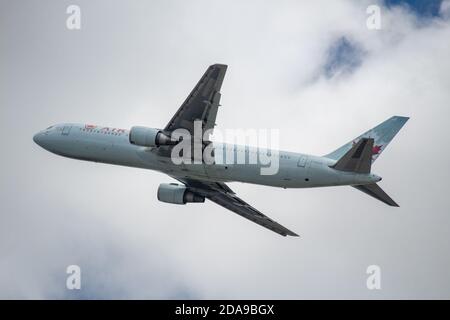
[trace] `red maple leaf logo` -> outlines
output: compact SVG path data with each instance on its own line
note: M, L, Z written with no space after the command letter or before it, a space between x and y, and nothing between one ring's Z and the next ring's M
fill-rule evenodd
M379 155L382 150L380 149L382 149L382 145L375 145L374 147L373 145L372 151L372 155ZM359 141L355 140L352 143L353 146Z
M372 154L375 155L379 154L381 151L382 145L375 145L372 149Z

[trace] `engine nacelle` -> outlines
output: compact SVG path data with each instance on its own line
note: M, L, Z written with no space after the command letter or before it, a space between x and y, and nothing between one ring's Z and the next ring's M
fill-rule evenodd
M186 186L174 183L164 183L159 186L158 190L157 195L158 200L164 202L174 204L185 204L189 202L205 202L205 197L196 194L186 188Z
M129 138L130 143L140 146L151 147L156 147L162 145L173 145L177 143L177 141L172 141L171 138L158 129L138 126L133 126L130 131Z

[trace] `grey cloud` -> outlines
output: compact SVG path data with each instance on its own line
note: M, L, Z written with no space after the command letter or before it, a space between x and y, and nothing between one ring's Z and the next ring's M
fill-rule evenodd
M323 68L323 72L326 77L330 78L341 75L349 74L355 71L362 64L364 55L364 50L358 46L358 44L350 40L347 37L343 36L333 42L328 50L327 55L327 59L324 64Z

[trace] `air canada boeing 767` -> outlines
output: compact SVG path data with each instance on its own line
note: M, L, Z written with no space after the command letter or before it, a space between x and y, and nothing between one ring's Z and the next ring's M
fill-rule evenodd
M175 137L175 131L181 129L194 137L195 123L200 123L200 130L204 133L212 133L216 120L221 95L220 90L228 66L216 63L208 68L198 83L172 118L163 129L134 126L130 130L86 124L65 123L52 126L36 134L33 139L41 147L58 155L76 159L155 170L165 173L180 182L160 184L157 193L158 200L174 204L182 204L203 202L207 199L283 236L299 236L263 214L242 200L225 183L234 181L286 188L304 188L349 185L391 206L399 206L377 184L382 178L371 172L371 165L383 151L409 118L398 116L394 116L334 151L324 156L318 156L268 149L263 151L254 147L212 142L208 139L209 135L202 135L201 150L209 149L213 155L213 162L198 161L175 163L172 158L174 148L185 140ZM277 156L279 170L274 174L261 174L261 169L267 165L261 162L262 152ZM248 159L252 155L256 156L256 161L252 163L231 163L223 159L229 150L239 153ZM197 142L192 139L192 144Z

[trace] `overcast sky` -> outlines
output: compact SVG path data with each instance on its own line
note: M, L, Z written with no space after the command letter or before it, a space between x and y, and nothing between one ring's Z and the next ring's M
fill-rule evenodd
M307 298L450 298L450 207L448 193L449 169L450 61L450 1L389 1L124 1L0 1L0 101L2 146L0 192L0 298ZM173 181L159 172L77 161L56 156L33 144L32 134L54 123L79 122L126 128L136 125L163 128L208 66L216 62L230 65L222 89L222 104L217 119L218 128L280 129L281 149L321 155L326 154L393 115L412 117L373 166L373 172L383 177L381 185L401 206L393 209L350 187L288 190L237 183L230 184L240 197L302 237L283 238L210 202L177 206L156 201L158 184ZM66 266L75 264L82 268L82 290L66 290ZM381 269L381 290L366 289L366 267L377 264ZM66 29L67 7L73 3L81 7L81 30ZM373 3L381 6L381 30L368 30L366 8Z

